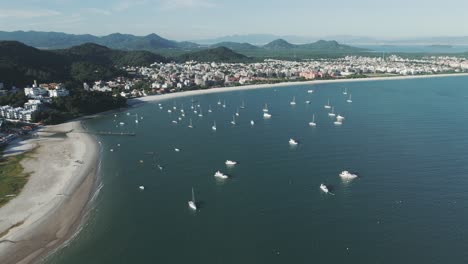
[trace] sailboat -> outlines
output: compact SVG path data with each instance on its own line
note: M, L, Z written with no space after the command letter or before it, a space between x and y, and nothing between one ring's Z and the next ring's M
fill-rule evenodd
M189 128L193 128L192 119L190 119L190 122L188 126Z
M263 112L267 113L269 111L268 108L267 104L266 103L263 109Z
M346 87L343 93L345 95L347 95L347 89Z
M241 109L245 109L245 104L243 100L242 103L240 107Z
M212 130L215 131L217 130L216 124L215 120L214 123L212 127Z
M196 202L194 192L193 186L192 188L192 200L188 201L188 205L190 209L195 210L197 210Z
M232 125L235 125L236 124L235 119L235 115L233 115L233 120L231 122Z
M203 117L203 115L201 107L199 107L199 111L200 111L198 115L199 117Z
M211 113L212 112L211 105L209 105L209 107L208 112Z
M136 114L136 118L135 123L138 124L139 122L138 118L138 114Z
M315 119L315 115L314 113L312 122L309 122L309 126L314 126L315 127L316 126Z
M328 101L326 105L323 107L326 109L330 109L331 108L330 104L330 100L328 98Z
M222 107L225 108L226 108L226 103L224 99Z
M219 99L217 103L219 105L221 105L221 101Z
M347 101L348 103L352 103L352 98L350 93L348 100Z
M290 103L290 105L296 105L295 98L294 96L293 99Z
M236 110L238 111L234 114L237 116L239 116L239 109Z
M332 107L332 112L328 113L328 115L332 117L335 116L334 109L334 107Z

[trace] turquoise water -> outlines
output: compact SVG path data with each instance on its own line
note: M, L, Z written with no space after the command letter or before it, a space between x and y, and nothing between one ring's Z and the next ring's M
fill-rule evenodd
M127 111L144 118L137 126L133 117L120 112L116 118L112 115L87 122L90 129L137 132L137 137L102 137L102 165L100 175L103 185L90 218L77 238L47 261L53 263L345 263L468 263L468 96L467 77L309 85L213 94L162 101L163 111L154 102ZM324 106L328 98L345 120L342 126L334 126ZM180 115L166 112L175 103L179 107L184 104L188 118L176 125L170 122ZM351 182L343 182L338 175L343 169L355 172L361 177ZM200 209L195 213L186 206L194 186ZM205 115L201 118L188 111L192 100L201 105ZM221 183L212 176L219 169L233 177ZM247 109L241 110L235 126L230 124L233 115L243 99ZM268 103L272 117L269 121L262 118L263 103ZM335 195L325 194L318 189L321 183L327 184ZM240 163L232 169L227 169L223 163L228 158ZM349 104L342 92L345 86L352 95L354 103ZM292 137L300 141L298 147L289 147L288 140ZM316 117L317 128L307 126L314 112ZM226 100L226 110L216 104L218 99ZM189 116L193 119L194 129L187 128ZM217 132L210 130L214 119L217 123ZM294 95L298 104L293 107L289 103ZM212 105L213 113L207 113L208 105ZM164 168L161 172L155 164L161 164ZM139 184L145 186L144 192L138 189ZM308 94L307 89L315 89L314 94ZM255 126L250 126L250 120L255 120Z

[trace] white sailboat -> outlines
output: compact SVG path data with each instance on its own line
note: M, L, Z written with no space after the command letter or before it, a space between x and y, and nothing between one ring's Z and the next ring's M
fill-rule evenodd
M198 115L199 117L203 117L203 115L201 107L199 109L199 114Z
M268 112L269 112L267 104L266 103L263 109L263 112L267 113Z
M245 109L245 104L243 100L242 103L240 107L241 109Z
M192 120L191 118L188 126L189 128L193 128Z
M220 105L221 105L221 100L218 100L217 104Z
M239 109L236 110L238 111L234 114L237 116L241 115L239 113Z
M225 108L226 108L226 103L224 99L222 107Z
M233 115L233 120L231 122L232 125L235 125L236 123L235 119L235 115Z
M315 119L315 114L313 114L313 118L312 122L309 122L309 126L314 126L315 127L316 126Z
M197 210L197 207L195 198L193 186L192 189L192 200L188 201L188 205L190 209L195 210Z
M329 116L334 117L335 115L334 111L334 107L332 107L332 112L328 113Z
M290 105L294 105L292 106L296 105L295 97L293 97L293 99L290 103Z
M343 93L345 95L347 95L347 88L345 86L345 89Z
M209 105L209 107L208 112L211 113L212 113L211 105Z
M348 100L347 101L348 103L352 103L352 97L350 96L352 96L350 93Z
M135 123L138 124L139 122L138 118L138 114L136 114L136 116Z
M212 127L212 130L215 131L217 130L216 124L215 120L214 123Z
M329 98L328 101L326 105L323 107L326 109L330 109L331 107Z

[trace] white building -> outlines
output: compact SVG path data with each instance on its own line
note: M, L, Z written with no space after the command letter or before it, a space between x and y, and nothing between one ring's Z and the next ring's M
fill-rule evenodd
M61 88L57 88L53 90L49 90L49 96L52 97L64 97L69 95L69 91L66 89L62 87Z

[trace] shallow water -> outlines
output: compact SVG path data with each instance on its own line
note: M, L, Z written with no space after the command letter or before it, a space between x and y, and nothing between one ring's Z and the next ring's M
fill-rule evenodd
M91 130L101 131L137 132L137 137L101 137L103 148L101 171L103 186L89 220L75 240L48 259L49 263L344 263L466 263L468 259L468 162L468 77L450 77L444 78L325 84L221 93L162 101L163 111L154 102L128 111L143 117L136 126L134 117L121 113L115 118L111 115L86 122ZM328 98L345 120L342 126L335 126L323 106ZM343 169L355 172L361 177L351 182L343 182L338 175ZM200 209L196 212L189 210L187 205L193 186ZM192 101L201 105L204 116L200 118L189 111ZM223 182L212 177L217 169L229 174L232 178ZM186 111L187 117L177 125L170 122L178 118L181 103ZM273 117L269 121L262 118L262 108L266 102ZM243 100L245 104L234 126L229 123ZM327 184L335 195L323 194L319 188L321 183ZM230 170L223 164L227 158L240 163ZM353 103L347 103L343 90L345 86L352 95ZM300 142L297 147L289 147L288 140L292 137ZM307 126L315 112L317 128ZM220 99L228 104L225 109L215 103ZM166 113L176 102L177 113ZM289 103L294 95L298 104L293 107ZM217 132L210 130L214 119L217 124ZM190 117L193 121L193 130L187 127ZM161 172L155 164L161 164L165 168ZM308 94L307 89L315 89L314 94ZM214 113L206 112L210 104ZM138 190L140 185L146 186L144 191ZM252 127L249 120L257 123Z

